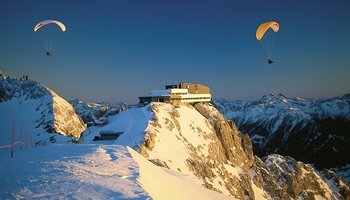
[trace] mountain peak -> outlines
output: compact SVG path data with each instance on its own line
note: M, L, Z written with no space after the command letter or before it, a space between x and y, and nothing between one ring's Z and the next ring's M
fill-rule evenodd
M345 94L339 97L339 99L343 100L348 99L346 100L350 100L350 93L346 93L348 94Z
M287 102L288 98L281 93L280 93L276 95L275 93L271 92L272 93L268 93L263 96L263 97L258 100L259 102L266 103L281 101L282 100L283 102Z
M14 98L33 99L38 99L50 94L50 89L49 91L46 87L39 83L35 81L31 80L24 80L10 77L6 77L8 78L2 80L0 83L0 87L3 92L2 99L1 97L0 102L2 101L6 101L10 100Z
M43 141L50 137L49 133L57 133L66 136L80 136L81 132L85 130L85 125L80 118L75 112L73 107L65 100L52 90L38 82L33 80L28 80L28 76L23 76L21 79L6 77L6 79L0 80L0 109L2 114L0 117L0 121L6 125L0 128L0 132L6 132L2 129L3 127L6 131L10 129L11 119L15 119L17 124L22 124L27 127L28 132L35 132L38 140Z

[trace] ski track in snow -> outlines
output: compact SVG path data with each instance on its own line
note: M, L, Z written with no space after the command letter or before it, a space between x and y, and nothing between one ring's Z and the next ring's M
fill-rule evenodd
M9 149L0 151L0 173L1 177L0 192L0 199L151 199L148 195L137 182L139 175L139 168L136 162L132 158L125 146L115 145L101 145L85 144L83 145L55 145L30 149L25 149L15 152L15 157L10 159Z

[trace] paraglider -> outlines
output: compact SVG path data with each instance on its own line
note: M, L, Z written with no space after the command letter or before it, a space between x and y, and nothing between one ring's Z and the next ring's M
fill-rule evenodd
M43 21L42 21L37 24L36 25L34 28L34 32L38 31L40 28L46 25L51 24L55 24L60 27L63 32L67 31L66 30L66 29L65 25L61 22L54 20L45 20Z
M280 27L278 23L276 22L266 22L261 24L260 24L256 32L256 38L262 45L267 55L267 63L270 64L274 63L273 59L272 61L273 42L273 38L270 38L275 34L273 33L268 33L268 32L270 29L274 31L275 33L278 32Z
M34 30L34 32L36 32L42 29L47 29L44 27L54 25L57 27L59 27L62 32L64 32L66 31L66 27L62 22L55 20L44 20L35 25ZM53 42L53 38L51 36L47 37L47 35L52 35L48 33L44 35L46 36L45 40L45 43L46 55L49 56L51 55L52 46ZM51 31L49 30L46 31L51 32L53 31L55 32L57 31L56 29Z

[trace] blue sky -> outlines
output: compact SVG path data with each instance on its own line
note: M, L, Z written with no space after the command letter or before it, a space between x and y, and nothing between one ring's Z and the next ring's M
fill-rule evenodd
M338 96L350 92L350 1L345 1L199 1L148 1L144 0L76 1L34 1L2 0L0 8L0 22L2 27L0 33L0 67L6 75L20 77L23 73L54 90L67 99L79 98L88 101L107 101L111 102L126 101L130 103L137 103L137 97L146 94L152 89L162 89L165 83L175 83L182 81L202 83L211 87L214 97L223 97L229 99L256 99L269 92L280 93L290 97L329 97ZM273 57L276 63L267 65L265 52L255 37L255 31L259 24L266 21L278 21L281 29L274 37L274 46ZM68 27L65 33L54 33L53 56L46 56L43 39L43 33L33 32L33 28L37 22L47 19L56 19L63 22Z

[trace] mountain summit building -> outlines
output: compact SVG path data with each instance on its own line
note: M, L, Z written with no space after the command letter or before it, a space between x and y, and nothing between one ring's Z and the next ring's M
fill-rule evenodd
M200 84L190 83L180 83L176 85L167 85L165 86L165 90L151 90L151 94L147 96L143 96L139 97L139 103L142 104L147 104L151 102L163 102L175 104L181 104L201 102L210 102L212 98L209 87Z

